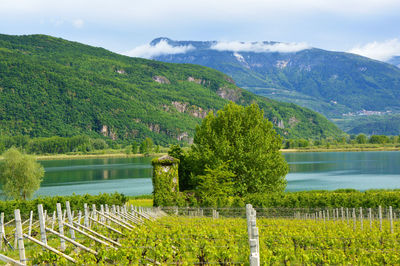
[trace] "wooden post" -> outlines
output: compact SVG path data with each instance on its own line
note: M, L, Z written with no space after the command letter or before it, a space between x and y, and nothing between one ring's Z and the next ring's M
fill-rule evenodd
M38 206L38 212L40 228L41 240L41 242L43 242L46 246L47 244L46 232L45 227L45 222L43 210L43 206L44 205L40 204Z
M382 208L379 204L379 211L378 209L379 213L380 227L380 231L382 231Z
M91 229L76 223L74 223L74 226L77 226L81 228L98 237L99 237L120 247L122 246L121 244L101 234L96 232L95 231Z
M344 209L345 208L341 207L341 214L342 222L344 222Z
M360 227L362 231L363 229L363 214L362 207L360 207Z
M4 224L4 212L1 212L0 217L0 249L2 249L3 235L5 235Z
M66 201L66 211L69 225L70 224L74 223L73 222L73 216L71 212L70 203L69 201ZM75 233L73 229L71 228L69 228L70 235L72 240L75 240Z
M115 249L118 249L116 248L110 244L100 239L93 236L78 228L73 226L74 225L65 224L66 226L71 228L75 231L95 241L102 244L107 246L112 247ZM82 226L81 224L80 226Z
M21 220L20 211L21 210L17 209L14 211L16 226L16 231L17 241L19 253L20 262L24 264L26 259L25 255L25 251L23 237Z
M355 232L356 228L356 217L355 208L353 208L353 229Z
M23 263L21 263L18 261L8 257L2 254L0 254L0 260L6 263L7 263L7 265L9 264L21 266L25 266L25 264Z
M53 211L53 215L52 220L51 229L54 229L54 226L56 218L56 211Z
M81 210L79 210L78 215L78 221L77 221L80 225L81 223L82 214Z
M30 213L29 226L28 231L28 235L31 236L32 227L33 219L33 212L31 209Z
M96 206L95 204L92 204L93 218L93 219L97 221Z
M349 211L347 207L346 209L346 217L347 223L349 226Z
M88 228L89 228L89 212L87 203L84 203L84 226Z
M46 230L55 235L65 240L82 249L95 255L99 254L95 251L79 243L72 239L67 237L64 235L60 234L57 232L49 228L46 228Z
M372 212L371 208L368 209L369 215L370 230L371 228L372 230Z
M389 206L389 214L390 226L390 230L393 235L394 230L393 229L393 219L392 206Z
M56 205L58 220L59 229L59 233L62 235L64 235L63 224L64 224L63 219L63 213L61 208L61 204L59 203L56 204ZM62 238L60 238L60 243L61 251L64 251L66 247L65 246L65 240Z
M104 205L100 205L100 211L103 215L104 213ZM104 216L100 216L100 221L103 223L105 223L105 219Z
M49 250L55 253L60 256L61 256L70 261L74 263L76 263L76 261L74 259L67 255L50 246L49 246L45 243L38 240L25 234L24 233L24 237L33 242L43 247L44 248Z

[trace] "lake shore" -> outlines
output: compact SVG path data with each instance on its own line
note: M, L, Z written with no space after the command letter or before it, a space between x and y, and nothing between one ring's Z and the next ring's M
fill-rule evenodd
M144 157L144 155L142 154L137 154L115 153L106 153L104 154L74 154L70 155L66 154L41 155L35 155L36 159L41 161L48 160L65 160L84 159L88 159L109 158L133 158ZM155 157L164 155L167 153L158 153L156 154L151 154L148 156L152 157Z
M283 153L308 152L353 152L374 151L400 151L400 147L349 147L331 148L327 148L309 147L311 148L307 148L287 149L283 149L279 150Z

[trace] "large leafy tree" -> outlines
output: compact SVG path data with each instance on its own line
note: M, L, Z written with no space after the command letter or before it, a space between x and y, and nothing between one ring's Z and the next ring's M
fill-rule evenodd
M286 182L285 177L288 172L288 166L283 156L279 151L282 144L282 138L274 131L272 123L265 118L262 110L255 104L246 107L240 106L232 102L225 106L223 110L218 111L216 115L211 112L203 119L202 123L196 130L193 146L189 154L192 160L194 175L205 175L205 169L217 169L222 165L227 165L226 170L232 173L232 177L234 193L241 196L251 193L258 193L283 191L286 186Z
M40 184L44 175L44 169L36 160L33 156L21 153L17 148L11 148L3 153L3 160L0 165L0 179L2 183L2 190L6 195L15 199L27 199L32 197L34 193L40 186Z

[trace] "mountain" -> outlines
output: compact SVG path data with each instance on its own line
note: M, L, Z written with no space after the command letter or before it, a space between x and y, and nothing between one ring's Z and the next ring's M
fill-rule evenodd
M154 59L166 62L198 64L219 70L233 78L239 86L259 95L282 101L295 103L312 109L332 119L343 118L344 115L356 115L361 111L388 112L400 112L400 69L390 64L349 53L328 51L309 47L298 47L294 45L275 42L247 43L231 43L187 41L176 41L165 38L158 38L151 42L151 46L156 46L161 42L166 42L173 47L192 47L184 53L164 54L153 57Z
M343 134L338 128L321 115L310 110L291 104L279 102L255 95L236 86L231 78L216 70L198 65L174 64L124 56L103 49L44 35L13 36L0 34L0 134L22 134L34 137L57 136L68 136L83 134L95 137L103 136L118 140L151 137L159 144L191 140L196 126L209 111L221 109L230 100L245 105L255 102L264 110L266 116L273 122L278 133L289 138L308 137L316 138Z
M395 56L393 57L387 61L387 62L396 66L399 68L400 68L400 56Z

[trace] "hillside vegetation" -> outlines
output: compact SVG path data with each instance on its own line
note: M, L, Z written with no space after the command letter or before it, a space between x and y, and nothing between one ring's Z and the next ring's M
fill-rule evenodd
M348 53L330 51L314 48L305 49L294 52L227 51L212 49L217 42L176 41L165 38L159 38L152 41L151 45L156 45L161 41L166 41L172 46L186 46L190 45L195 48L184 53L176 54L167 54L154 57L154 59L166 62L198 64L216 69L230 76L236 81L237 85L259 95L281 101L294 103L309 108L322 114L331 119L343 119L343 114L363 112L361 110L400 113L400 69L395 66L400 66L400 57L394 57L389 61L393 65L357 55ZM361 116L355 115L354 120L360 120L357 125L351 133L368 133L365 129L369 126ZM382 116L381 122L390 127L390 117ZM375 128L375 134L385 134L385 132ZM263 42L270 45L275 43L269 42ZM340 129L346 130L347 126Z
M245 105L255 102L263 109L266 116L274 125L277 132L285 137L298 138L316 138L341 135L341 131L323 116L308 109L287 103L282 103L255 95L237 87L229 77L215 70L197 65L172 64L124 56L110 52L104 49L43 35L16 36L0 35L0 135L28 135L32 137L87 135L93 137L106 137L115 140L152 138L156 143L161 144L182 141L191 141L196 126L208 111L220 109L231 100L239 104Z

